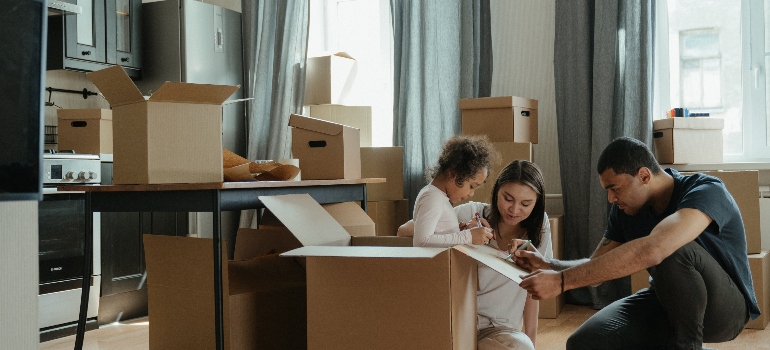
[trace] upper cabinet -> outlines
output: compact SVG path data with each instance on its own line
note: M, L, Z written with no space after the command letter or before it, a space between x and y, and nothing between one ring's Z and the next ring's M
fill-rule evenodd
M48 69L65 69L83 71L96 71L115 64L121 65L133 79L141 79L141 44L140 40L141 0L67 0L81 7L81 13L49 16L48 59Z

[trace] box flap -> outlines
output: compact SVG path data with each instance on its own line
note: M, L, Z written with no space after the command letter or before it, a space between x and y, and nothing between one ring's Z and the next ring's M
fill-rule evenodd
M461 99L459 103L459 109L487 109L494 108L519 107L533 109L538 109L538 100L513 96L501 96L499 97L471 98L465 99Z
M95 119L112 120L112 114L110 109L57 109L57 116L59 119L74 120L86 120Z
M445 251L445 248L407 247L385 247L363 246L306 246L279 255L285 257L347 257L370 258L432 258Z
M240 86L199 84L172 82L166 82L149 98L150 101L177 102L207 104L220 105L232 95Z
M343 202L339 203L325 204L321 206L338 222L342 225L351 236L375 236L375 224L373 221L361 207L360 205L354 202Z
M242 260L234 260L228 262L228 267L230 295L252 292L260 292L272 290L277 290L305 286L305 270L293 259L287 259L281 258L276 254L257 258Z
M653 130L657 131L658 130L675 128L688 129L724 129L724 119L720 118L704 117L696 117L684 118L678 117L680 118L668 118L656 120L653 121Z
M309 194L291 194L293 195L270 196L258 196L262 202L292 233L304 246L330 245L335 246L347 246L350 242L350 236L344 228L318 203Z
M351 238L351 246L379 246L402 247L413 247L413 237L382 236L355 236Z
M289 126L321 133L329 135L337 135L343 132L343 128L348 127L348 126L319 119L292 114L290 115Z
M519 276L529 274L529 272L511 262L502 259L499 254L499 250L486 245L470 245L466 244L453 247L453 248L462 252L474 259L484 264L515 282L518 284L523 280Z
M86 74L86 75L96 86L112 107L144 101L144 97L134 83L121 66L114 66Z

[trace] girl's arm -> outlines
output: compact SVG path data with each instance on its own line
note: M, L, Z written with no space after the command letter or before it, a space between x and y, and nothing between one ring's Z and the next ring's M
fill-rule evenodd
M470 230L459 231L459 223L452 212L450 216L453 220L453 223L441 223L441 219L445 215L444 211L448 200L445 195L433 192L427 192L418 198L415 204L413 246L441 247L449 247L460 244L470 244L472 241ZM447 226L440 230L439 224ZM440 234L436 234L437 231L444 231Z
M523 314L524 332L530 339L535 346L536 344L536 338L538 326L539 302L540 301L532 299L528 294L525 304Z

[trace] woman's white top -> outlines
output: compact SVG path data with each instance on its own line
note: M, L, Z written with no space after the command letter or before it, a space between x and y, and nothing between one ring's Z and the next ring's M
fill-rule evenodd
M414 221L414 228L413 245L417 247L449 247L460 244L471 244L472 240L470 230L466 230L460 231L458 217L454 210L447 194L431 184L429 184L422 189L417 196L413 215Z
M527 295L526 291L514 282L483 264L478 262L479 289L477 293L477 326L479 330L491 327L506 327L517 330L523 330L523 313ZM472 219L475 213L479 212L484 217L489 216L490 204L475 202L471 202L454 207L457 220L466 222ZM542 239L538 251L547 258L553 258L550 224L545 214L542 232ZM499 249L498 245L496 240L490 240L489 245ZM501 242L502 248L506 249L509 242ZM524 239L528 239L525 235Z

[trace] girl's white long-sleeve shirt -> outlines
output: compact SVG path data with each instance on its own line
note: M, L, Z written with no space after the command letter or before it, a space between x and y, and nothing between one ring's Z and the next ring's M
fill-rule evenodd
M422 246L427 247L449 247L460 244L472 244L472 238L470 230L459 230L459 220L446 193L433 185L429 184L422 189L417 196L413 215L414 221L414 228L413 245L418 247Z

